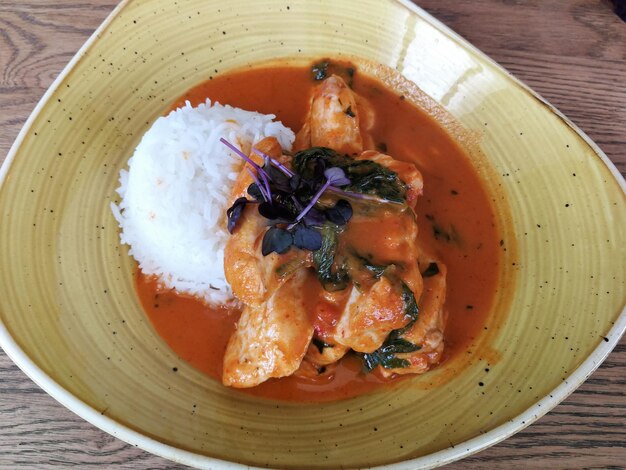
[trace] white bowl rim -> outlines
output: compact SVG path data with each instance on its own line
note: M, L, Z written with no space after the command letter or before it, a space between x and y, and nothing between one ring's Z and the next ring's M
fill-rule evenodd
M578 388L600 365L615 347L626 330L626 305L605 338L578 368L574 371L557 387L522 413L490 431L446 449L405 461L373 467L377 469L398 470L421 468L426 469L438 467L470 456L502 441L533 423L559 404ZM104 415L75 396L55 381L31 360L13 338L0 318L0 346L14 363L34 382L62 405L96 427L129 444L170 460L201 469L257 469L261 468L223 460L181 449L142 434ZM512 81L543 103L586 142L612 173L622 190L626 195L626 181L605 153L579 128L546 100L488 56L427 12L408 0L394 0L421 17L438 29L508 75ZM83 45L50 86L36 106L19 133L0 169L0 188L3 184L17 151L40 111L65 78L111 22L131 0L122 0Z

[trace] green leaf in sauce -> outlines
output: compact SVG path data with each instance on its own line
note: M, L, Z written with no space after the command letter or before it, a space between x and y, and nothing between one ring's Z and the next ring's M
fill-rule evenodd
M411 363L407 360L402 358L398 358L396 354L409 353L421 349L421 345L416 345L406 340L402 337L414 324L417 320L419 315L419 310L413 293L403 281L402 286L402 296L404 304L404 312L406 316L410 318L409 323L402 328L391 331L387 338L381 347L372 353L366 353L360 354L365 372L370 372L379 365L386 369L403 368L408 367Z
M313 80L317 81L321 81L328 77L328 66L330 65L328 60L324 60L320 62L313 65L311 69L311 73Z
M365 372L370 372L379 365L387 369L403 368L407 367L411 364L407 359L399 358L395 355L400 354L413 352L420 349L421 347L413 344L401 338L397 338L394 340L387 339L381 347L372 353L367 353L361 355Z
M350 250L350 255L354 257L362 267L366 269L371 275L376 280L381 278L389 266L387 265L378 265L373 263L369 257L361 255L354 250Z
M462 239L456 228L453 224L450 227L450 229L446 229L436 222L433 221L433 225L432 225L434 237L438 240L459 245L463 244L462 243Z
M339 61L335 61L325 58L316 63L311 66L311 78L315 81L322 81L332 75L338 75L343 79L350 88L352 88L354 77L356 70L355 66L351 63Z
M313 252L313 257L314 265L318 278L326 290L331 292L345 289L350 279L346 269L343 266L335 267L335 258L337 253L340 228L334 224L326 223L320 230L322 237L322 242L321 246L318 250Z
M339 154L333 150L323 147L313 147L296 153L293 160L294 168L304 179L315 180L320 172L320 167L337 167L342 169L351 183L341 189L348 192L372 195L391 202L404 203L406 199L406 186L395 172L371 160L356 160L346 155Z
M328 348L332 348L335 346L332 344L330 344L323 341L318 338L314 337L313 339L312 337L312 343L318 350L320 354L323 354L324 349Z
M440 271L438 266L437 263L431 262L433 263L430 263L426 270L425 270L421 273L424 278L432 277L438 274L439 274Z

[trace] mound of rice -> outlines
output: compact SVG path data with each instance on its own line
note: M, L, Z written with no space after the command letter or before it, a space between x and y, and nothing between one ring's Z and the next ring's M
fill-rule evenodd
M291 149L294 139L294 133L279 122L273 121L275 115L265 115L207 101L194 109L187 101L185 106L157 120L144 136L128 163L129 169L120 171L120 186L117 190L121 198L119 205L112 204L111 208L121 228L121 242L130 245L130 254L134 257L145 274L158 276L163 284L180 292L197 296L212 304L228 304L233 302L232 291L225 278L223 262L224 250L228 235L225 215L232 186L242 165L241 160L218 140L224 138L248 153L253 144L268 136L276 137L284 149Z

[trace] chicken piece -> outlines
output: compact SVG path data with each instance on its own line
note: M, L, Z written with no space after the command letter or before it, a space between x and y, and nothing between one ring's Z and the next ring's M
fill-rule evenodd
M420 374L428 371L431 366L437 364L441 359L444 347L444 338L443 334L447 317L447 312L444 307L446 295L446 268L444 264L437 262L431 257L424 256L419 260L423 270L432 262L436 262L439 272L435 275L424 278L424 290L418 303L419 307L419 314L418 319L412 327L400 337L411 343L422 347L418 350L410 353L397 354L396 357L407 360L410 365L404 368L386 369L379 366L378 370L383 376L388 377L394 374Z
M410 320L405 314L405 306L402 295L401 282L392 282L386 277L381 277L372 287L362 292L355 287L352 288L351 295L333 336L335 342L359 352L371 353L380 347L391 331L405 326Z
M296 376L314 378L323 375L330 375L336 366L337 362L349 351L348 347L336 343L332 338L341 313L344 309L350 294L350 289L346 289L330 292L322 288L319 293L311 316L314 326L314 337L309 347L301 366L296 373Z
M247 205L244 210L237 226L228 241L224 253L224 268L226 279L230 284L236 298L241 302L247 305L258 305L266 298L267 289L263 281L262 270L258 253L262 238L263 229L266 221L258 214L256 206Z
M222 381L226 385L236 387L252 387L270 378L290 375L299 367L314 331L308 315L310 307L305 300L307 289L304 285L307 279L314 275L304 268L311 265L311 253L299 250L291 250L285 254L272 253L264 257L261 252L261 246L266 227L266 220L259 214L256 205L247 205L225 248L224 264L226 277L235 295L245 306L237 325L237 329L230 339L225 352ZM280 146L275 138L267 138L254 145L257 149L285 164ZM254 180L244 167L236 180L230 202L247 194L247 188ZM249 157L260 166L262 158L253 151Z
M376 148L376 144L372 135L372 131L376 122L376 112L370 101L366 98L355 93L355 97L359 120L360 133L363 143L363 150Z
M418 197L423 194L423 178L421 174L414 164L407 162L397 160L390 156L374 150L368 150L361 153L357 158L359 160L371 160L395 172L398 176L407 186L407 193L406 195L407 203L411 209L415 210Z
M229 340L224 357L222 381L224 385L239 388L253 387L269 379L291 375L299 368L313 335L313 328L308 312L311 306L305 300L303 293L306 289L307 278L314 275L307 269L300 269L276 289L266 302L259 305L245 307L238 322L236 330Z
M228 239L224 254L224 267L226 279L230 284L234 294L239 301L247 305L259 305L267 297L268 289L264 273L264 261L260 253L260 245L266 224L266 220L258 214L257 205L248 205L241 216L239 221L232 234ZM233 188L230 204L240 197L247 196L247 189L254 180L246 168L252 168L247 163L238 176ZM254 147L260 150L273 158L279 158L282 153L280 145L274 137L268 137L257 143ZM251 151L250 158L256 163L261 165L263 161L262 157Z
M328 147L340 153L355 155L363 151L363 144L360 131L358 110L354 93L346 84L342 78L336 75L331 75L315 88L310 104L309 112L302 128L298 133L294 145L294 152L315 146Z
M405 206L398 210L395 205L378 209L373 215L369 213L355 213L343 235L343 242L358 254L363 256L369 253L372 255L368 260L371 264L383 267L392 265L394 269L394 274L407 284L417 299L421 295L422 287L422 280L417 261L421 255L417 244L418 228L414 212ZM355 282L360 284L364 283L363 277L371 277L371 272L363 267L363 260L358 260L350 273Z
M398 209L394 206L387 208L380 208L376 214L367 213L355 213L343 235L343 242L357 254L350 264L350 274L354 282L349 298L339 321L329 342L341 344L358 352L371 353L380 347L392 331L406 326L412 319L407 315L403 289L403 282L410 290L416 299L420 297L424 285L418 264L420 252L417 243L418 227L413 209L406 207ZM421 183L421 176L412 165L396 161L388 156L373 151L373 155L386 164L402 170L404 175L409 175L413 184ZM372 278L372 267L385 270L382 277Z

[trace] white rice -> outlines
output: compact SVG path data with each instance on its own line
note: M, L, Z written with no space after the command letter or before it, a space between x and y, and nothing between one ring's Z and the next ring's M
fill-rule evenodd
M165 286L198 297L211 304L228 304L233 302L233 294L225 278L223 262L225 245L228 238L225 213L233 184L242 165L242 160L218 140L223 137L248 154L252 145L268 136L276 137L284 149L290 150L294 140L294 133L279 122L273 121L275 115L265 115L207 101L196 108L191 107L190 103L157 120L144 136L128 163L128 169L120 172L120 186L117 191L121 198L119 205L111 204L111 209L121 228L121 242L130 245L130 252L146 275L156 275Z

